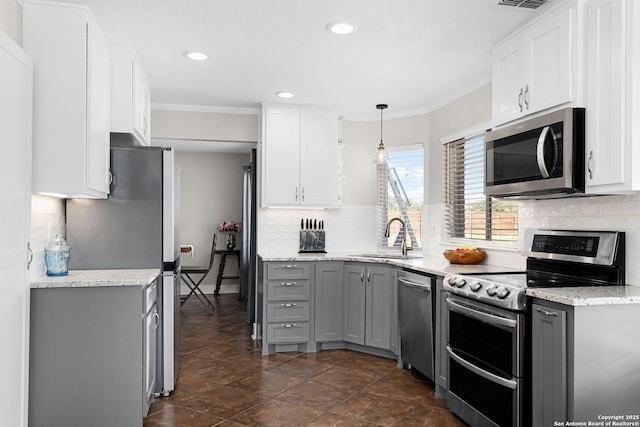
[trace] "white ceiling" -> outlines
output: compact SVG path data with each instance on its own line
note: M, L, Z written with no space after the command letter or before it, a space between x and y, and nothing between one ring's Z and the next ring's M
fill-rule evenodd
M535 12L493 7L493 0L92 0L65 0L69 3L87 4L110 44L130 46L136 48L151 85L153 104L174 104L203 107L256 109L262 101L334 106L351 119L374 120L380 116L375 104L388 103L385 118L428 111L489 82L491 77L490 50L494 44L541 12L547 5ZM327 23L345 19L355 22L359 29L351 35L339 36L324 30ZM211 56L204 62L189 61L181 55L185 50L203 50ZM296 96L285 102L273 94L283 90L295 92Z

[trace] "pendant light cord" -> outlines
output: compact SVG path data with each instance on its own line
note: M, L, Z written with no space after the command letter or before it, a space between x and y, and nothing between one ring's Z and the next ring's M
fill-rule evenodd
M377 103L376 108L380 110L381 114L380 125L380 139L381 137L379 149L380 148L384 149L383 138L383 110L387 108L389 106L386 104L378 104Z

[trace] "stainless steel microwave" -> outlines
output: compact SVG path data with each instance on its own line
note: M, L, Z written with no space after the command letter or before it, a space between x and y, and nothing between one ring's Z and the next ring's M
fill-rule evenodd
M523 198L549 198L584 194L585 178L585 110L581 108L567 108L539 116L510 126L488 132L485 137L485 194L496 197Z

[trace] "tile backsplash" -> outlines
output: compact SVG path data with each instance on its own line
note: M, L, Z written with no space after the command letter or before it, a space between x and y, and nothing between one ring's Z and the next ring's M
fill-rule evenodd
M64 200L56 198L37 195L32 195L31 202L31 229L30 244L34 254L30 269L32 278L44 275L46 271L44 263L44 247L49 239L56 234L65 235L65 225Z
M626 232L626 284L640 286L640 195L625 195L618 196L582 197L541 201L524 201L519 203L519 220L521 236L525 228L542 228L576 230L589 230L622 231Z
M520 242L526 228L581 230L624 231L626 235L626 284L640 286L640 195L580 197L548 200L519 201L518 216L520 235L519 245L501 249L492 246L486 247L490 264L525 269L525 257L520 254ZM428 232L424 251L431 255L438 255L444 248L455 247L455 243L447 243L444 227L444 205L425 205L425 228Z
M304 218L310 218L324 221L326 250L328 252L340 253L357 252L370 252L376 250L375 228L376 224L376 206L354 205L347 205L337 209L278 209L268 208L260 209L258 217L258 253L272 253L295 254L299 249L299 239L300 221Z

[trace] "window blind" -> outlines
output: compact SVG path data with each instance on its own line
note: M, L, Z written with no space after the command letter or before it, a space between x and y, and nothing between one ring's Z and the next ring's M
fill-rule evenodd
M444 146L443 183L444 187L443 192L446 206L445 217L445 226L449 237L484 240L503 241L517 241L517 205L513 202L504 201L485 196L484 191L485 158L484 143L484 132L477 134L448 143Z

